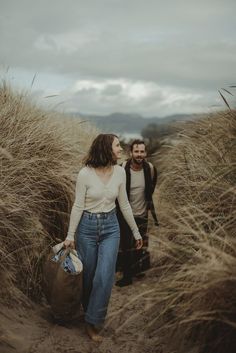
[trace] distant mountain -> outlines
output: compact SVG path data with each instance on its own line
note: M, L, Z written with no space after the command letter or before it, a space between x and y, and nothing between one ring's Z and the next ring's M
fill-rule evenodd
M163 118L153 117L145 118L140 115L136 114L128 114L122 113L116 112L118 113L113 113L109 115L104 116L98 115L91 115L79 113L74 113L73 116L77 116L84 120L90 121L103 131L108 132L113 132L118 134L127 133L140 133L142 129L146 127L149 124L154 123L158 125L163 125L163 124L167 125L173 122L178 121L185 121L194 119L196 116L196 114L178 114L167 116Z

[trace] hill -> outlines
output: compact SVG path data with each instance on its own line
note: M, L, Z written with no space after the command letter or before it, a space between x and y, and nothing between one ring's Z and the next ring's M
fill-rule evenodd
M178 121L183 121L192 120L198 115L194 114L178 114L167 116L162 118L158 117L153 117L145 118L138 114L132 114L116 112L108 115L91 115L80 113L73 113L73 116L77 116L81 119L88 121L96 125L100 130L105 131L111 131L118 134L129 133L140 133L143 128L150 124L165 125Z

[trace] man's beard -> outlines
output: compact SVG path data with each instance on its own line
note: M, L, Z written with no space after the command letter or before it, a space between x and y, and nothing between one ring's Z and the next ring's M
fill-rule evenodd
M132 158L134 164L141 165L143 162L144 158L136 159L137 158Z

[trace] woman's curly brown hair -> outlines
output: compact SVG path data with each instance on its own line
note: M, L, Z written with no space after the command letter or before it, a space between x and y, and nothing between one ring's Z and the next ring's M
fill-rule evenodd
M114 134L99 134L94 140L91 146L87 155L84 159L84 164L87 166L96 168L98 167L102 167L111 166L117 164L117 160L114 157L114 155L112 149L112 144L114 140L114 138L119 138Z

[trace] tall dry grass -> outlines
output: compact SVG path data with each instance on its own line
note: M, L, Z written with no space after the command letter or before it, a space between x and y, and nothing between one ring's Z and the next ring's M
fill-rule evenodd
M155 332L157 345L164 341L169 343L166 347L167 351L180 352L197 352L232 353L236 351L236 239L235 235L236 221L236 111L226 111L205 117L201 120L185 124L180 134L178 143L174 146L165 146L165 153L157 158L156 163L161 171L158 194L158 208L161 225L157 238L159 246L159 264L160 278L152 294L153 304L150 310L149 330Z
M0 88L0 170L1 174L0 183L0 276L1 280L0 293L1 300L5 302L10 298L18 298L22 292L36 298L40 296L41 261L49 246L56 239L64 239L67 229L69 215L74 196L74 186L77 173L81 165L81 160L96 131L88 125L61 115L44 111L31 104L25 94L18 94L12 91L4 82Z

